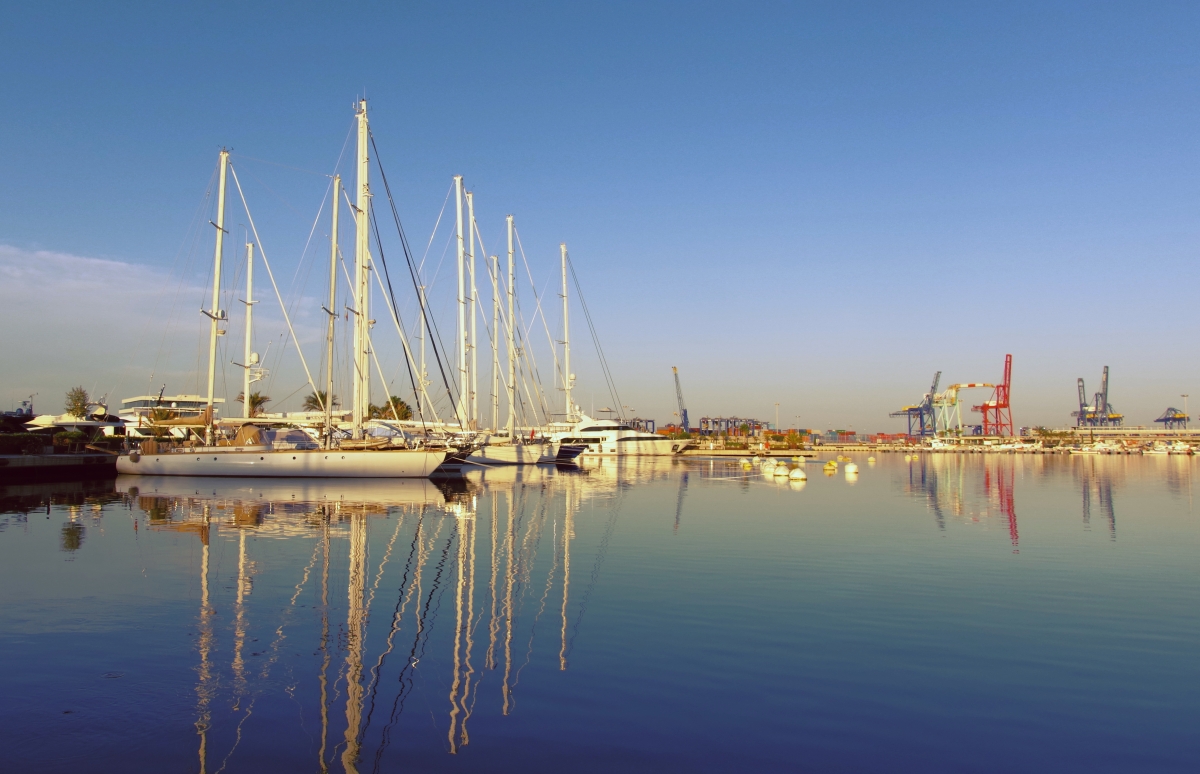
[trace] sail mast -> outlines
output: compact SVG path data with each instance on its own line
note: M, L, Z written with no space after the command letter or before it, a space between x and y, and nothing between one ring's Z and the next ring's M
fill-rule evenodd
M335 323L338 316L336 309L337 270L339 221L339 209L341 194L341 175L334 175L332 189L332 211L329 289L329 305L325 310L329 317L327 329L327 367L326 390L324 401L325 416L326 448L331 448L333 437L332 412L334 373L334 345Z
M229 157L229 151L223 148L220 153L220 163L217 217L217 221L214 225L217 231L214 258L214 267L211 309L204 313L211 318L207 382L207 412L205 436L205 444L212 446L214 439L214 398L216 350L219 320L224 319L225 315L219 308L220 279L223 248L225 205L226 185Z
M369 298L370 294L369 277L370 264L369 241L369 169L367 103L364 99L359 101L358 118L358 156L356 222L355 308L356 312L355 331L355 368L353 422L353 438L362 439L363 421L366 417L370 391L369 328Z
M467 254L469 261L470 297L470 371L471 377L469 425L471 429L478 429L478 422L479 414L478 409L477 322L478 312L475 256L474 252L476 233L476 226L473 208L473 192L467 191L466 198L468 213L468 226L469 240L467 248Z
M253 301L253 264L254 246L252 242L247 242L246 247L247 274L246 279L246 298L243 302L246 307L246 315L244 353L244 360L243 417L249 420L252 416L252 407L250 397L250 386L252 382L252 368L256 365L254 356L252 352L252 319L253 305L257 302Z
M499 378L500 374L499 351L499 329L500 307L498 263L498 256L491 256L492 266L491 272L493 304L493 320L491 340L492 348L492 410L491 429L493 433L498 430L499 410Z
M515 331L514 304L514 268L513 215L507 215L508 256L508 285L507 289L508 319L508 340L507 344L508 364L508 434L510 439L514 439L516 412L515 402L516 392L515 380L516 376Z
M563 301L564 355L563 378L564 382L566 422L571 422L574 413L571 392L574 377L570 368L569 319L569 312L567 274L567 251L565 242L560 244L562 271L562 297Z
M462 187L463 179L461 175L454 176L456 195L457 225L456 239L457 243L457 269L458 291L457 295L458 313L458 339L460 387L458 419L462 429L467 429L465 425L468 396L467 343L464 266L465 256L462 202Z

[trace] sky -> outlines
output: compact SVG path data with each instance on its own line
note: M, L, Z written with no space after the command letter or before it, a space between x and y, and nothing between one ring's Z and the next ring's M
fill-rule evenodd
M328 250L328 174L353 175L346 144L356 98L366 95L379 153L416 260L426 257L430 299L444 343L454 347L454 255L448 246L452 175L464 174L488 253L504 252L504 215L514 213L529 269L519 298L547 392L557 402L548 338L559 339L558 244L565 241L620 395L610 397L577 298L572 298L572 369L577 375L575 398L586 410L616 404L665 424L676 409L671 367L678 365L690 417L738 415L799 427L901 430L888 413L920 399L937 370L946 383L1000 380L1005 353L1014 357L1012 400L1017 425L1068 425L1080 376L1093 393L1104 365L1111 366L1110 400L1131 424L1146 424L1200 387L1195 347L1200 199L1199 7L1192 3L612 3L202 4L9 4L0 31L0 137L6 150L0 187L0 404L35 394L38 411L59 411L63 393L76 383L110 396L203 391L205 285L212 280L211 182L220 147L227 147L310 369L320 367ZM296 409L309 388L261 267L256 276L256 349L266 351L274 409ZM247 217L231 193L223 303L231 318L217 390L231 399L240 389L241 253ZM401 316L411 329L414 306L394 227L376 183L376 206ZM380 313L374 338L395 395L408 383L393 325Z

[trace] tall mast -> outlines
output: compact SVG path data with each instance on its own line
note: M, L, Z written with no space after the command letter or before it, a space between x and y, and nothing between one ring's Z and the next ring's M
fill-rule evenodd
M204 313L210 317L210 336L207 381L207 414L205 436L205 445L212 445L214 432L214 398L216 351L218 332L218 322L226 316L219 308L219 296L223 247L225 206L226 185L229 157L229 152L223 148L220 153L220 162L217 221L214 225L217 231L214 258L213 286L211 308ZM247 402L250 396L245 396Z
M369 272L370 268L369 237L369 171L367 101L359 100L358 119L358 152L356 233L355 300L356 319L355 324L355 371L353 421L353 436L356 440L362 437L362 425L367 412L370 390L369 329Z
M498 430L499 409L499 367L499 328L500 306L498 266L498 256L491 256L492 266L491 272L492 284L493 308L493 320L491 341L492 347L492 409L491 430L494 432Z
M478 410L477 321L478 313L475 258L474 251L476 232L476 225L473 210L473 193L468 191L466 197L468 212L468 221L469 239L467 249L469 264L470 294L470 351L471 355L470 368L471 379L469 420L471 429L477 429L479 414Z
M417 397L419 410L419 415L423 418L427 409L425 402L426 389L429 384L427 378L425 341L426 337L425 308L425 287L422 283L419 287L419 295L420 317L419 324L420 338L420 357L419 366L421 391Z
M252 418L252 412L250 386L252 382L252 368L255 364L256 357L252 352L252 307L256 303L253 299L253 263L254 245L249 241L246 245L246 298L243 302L246 307L246 315L244 353L244 360L243 417L247 419Z
M562 284L564 343L564 367L563 377L564 381L566 421L570 422L574 413L571 392L574 378L570 368L569 319L568 287L567 266L568 256L565 242L560 244L562 271Z
M327 330L327 362L326 387L324 403L325 414L326 448L331 448L333 439L332 408L334 381L334 344L335 322L338 316L336 309L337 270L340 201L341 195L341 175L335 175L332 188L332 211L329 288L329 305L325 310L329 316Z
M464 229L462 205L462 187L463 179L461 175L454 176L456 195L457 227L456 237L457 241L457 270L458 290L457 294L458 314L458 337L460 389L458 418L462 429L466 429L466 419L469 390L467 364L467 339L464 264L465 258Z
M514 282L513 215L507 215L508 256L508 282L507 291L508 327L507 331L508 337L507 345L508 363L508 433L510 439L514 439L516 411L515 405L516 389L515 381L516 377L516 367L514 301Z

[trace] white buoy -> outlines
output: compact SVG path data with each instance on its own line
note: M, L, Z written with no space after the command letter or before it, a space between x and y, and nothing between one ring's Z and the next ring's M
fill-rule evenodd
M851 462L845 465L844 470L847 475L857 474L859 469L856 463Z
M750 459L745 457L744 457L739 460L740 464L746 465L750 464Z
M876 462L876 458L874 456L870 456L867 460L869 464L873 464Z
M779 476L788 476L790 471L787 465L777 465L774 470L774 475L778 477Z
M807 476L806 471L801 467L789 471L789 478L794 481L807 481Z

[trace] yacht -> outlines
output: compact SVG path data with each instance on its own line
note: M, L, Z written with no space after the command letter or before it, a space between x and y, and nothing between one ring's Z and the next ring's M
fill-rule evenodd
M688 446L688 439L672 439L667 436L640 431L619 421L609 419L597 420L582 414L581 421L568 431L551 435L551 440L566 446L583 446L582 456L627 456L631 455L668 456L680 453Z
M254 240L246 245L246 328L244 364L234 363L244 368L244 417L238 420L216 417L218 400L214 395L218 335L228 332L220 324L229 322L227 312L220 308L227 175L231 172L240 194L240 188L226 148L219 155L219 184L211 309L201 311L209 320L209 346L206 396L174 396L174 416L166 420L153 413L148 416L152 438L141 440L137 447L118 456L116 470L122 475L233 477L423 478L431 476L448 458L459 459L469 451L430 445L422 441L372 436L366 419L369 415L371 348L369 311L371 259L367 218L355 218L354 352L352 425L347 439L335 431L331 402L325 406L323 428L317 439L298 427L280 427L280 420L253 417L249 400L251 382L263 378L258 355L251 351L252 330L254 246L259 240L250 218ZM358 146L357 212L367 212L370 198L368 145L367 102L361 99L357 108ZM333 177L332 203L330 308L335 308L339 200L342 194L340 176ZM333 327L338 314L329 312L326 395L333 396ZM161 398L138 397L125 402L130 411L161 409ZM310 386L316 394L317 388L305 364ZM282 312L290 330L291 323L285 307Z

